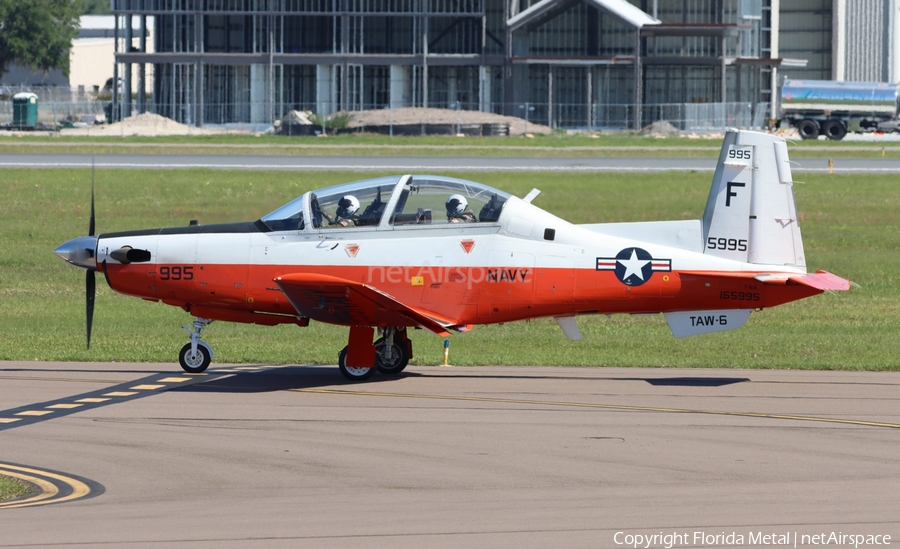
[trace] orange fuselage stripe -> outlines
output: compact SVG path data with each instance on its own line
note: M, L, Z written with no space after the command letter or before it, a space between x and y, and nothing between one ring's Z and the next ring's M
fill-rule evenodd
M325 275L371 286L412 308L459 320L461 324L482 324L513 321L533 317L599 313L649 313L714 309L753 309L770 307L818 294L821 290L801 285L778 285L764 284L753 279L753 273L731 273L727 276L709 273L654 272L643 285L628 286L619 281L612 270L528 267L455 267L341 266L216 264L194 265L190 276L173 277L176 265L145 264L107 264L107 274L112 287L118 292L183 307L193 305L242 311L292 315L297 313L274 282L276 277L299 272Z

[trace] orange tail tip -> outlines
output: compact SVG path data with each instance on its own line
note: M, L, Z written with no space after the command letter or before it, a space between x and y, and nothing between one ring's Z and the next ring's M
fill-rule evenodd
M820 270L813 274L799 275L790 278L791 281L821 290L846 291L850 289L851 282L826 271Z
M779 273L773 274L761 274L754 277L757 280L765 284L774 285L799 284L823 291L829 290L838 291L845 291L850 289L851 282L826 271L817 271L816 273L798 274Z

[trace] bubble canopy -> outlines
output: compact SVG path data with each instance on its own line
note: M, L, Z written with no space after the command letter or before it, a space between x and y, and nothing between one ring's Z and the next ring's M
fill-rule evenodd
M262 217L259 221L272 231L325 231L338 229L381 228L448 225L456 223L496 223L509 194L477 182L443 176L421 175L404 175L373 178L324 188L309 192Z

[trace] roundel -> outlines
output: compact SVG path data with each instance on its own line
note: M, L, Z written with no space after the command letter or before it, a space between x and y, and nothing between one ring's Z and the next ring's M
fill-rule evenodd
M652 275L652 266L651 268L652 256L646 251L639 248L628 248L619 252L616 257L616 267L615 272L618 279L625 284L631 286L638 286L643 284L649 280Z
M671 259L654 259L648 251L635 247L630 247L622 250L614 258L597 258L596 270L600 271L605 270L614 272L618 280L627 286L639 286L650 280L654 271L671 271Z

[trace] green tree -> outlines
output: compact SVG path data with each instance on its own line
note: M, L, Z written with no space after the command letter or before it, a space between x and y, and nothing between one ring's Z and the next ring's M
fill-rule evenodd
M83 0L84 4L84 15L111 15L110 2L109 0Z
M48 71L52 69L60 69L67 76L69 71L69 52L72 40L77 37L80 25L79 20L83 8L81 0L0 0L0 75L5 74L10 63L16 62L35 71Z

